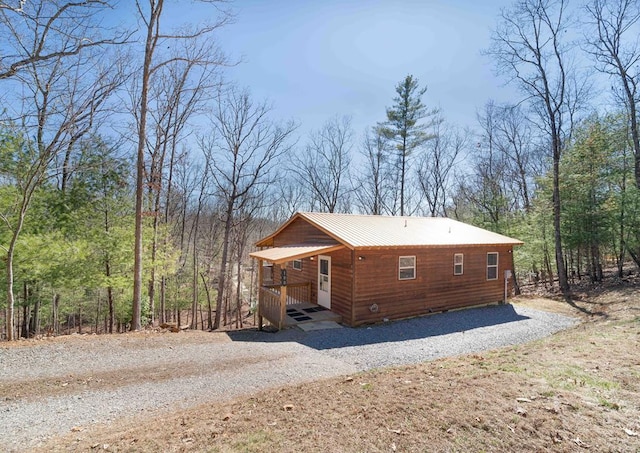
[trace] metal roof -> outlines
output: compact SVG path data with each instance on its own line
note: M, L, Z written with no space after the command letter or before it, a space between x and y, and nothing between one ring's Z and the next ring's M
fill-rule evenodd
M448 218L436 217L387 216L303 212L296 214L275 233L272 237L285 228L290 223L297 218L303 218L339 242L351 248L384 247L429 246L468 245L522 245L522 241L515 239Z

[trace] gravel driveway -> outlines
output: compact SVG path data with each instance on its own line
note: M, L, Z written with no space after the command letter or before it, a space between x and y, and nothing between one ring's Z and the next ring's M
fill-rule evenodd
M274 333L247 331L224 333L159 334L91 337L68 342L46 341L23 347L0 346L0 388L8 389L0 398L0 430L3 434L3 446L12 451L23 451L45 439L91 423L108 422L118 417L142 415L151 416L161 411L185 408L208 402L219 402L253 394L260 390L382 367L417 363L441 357L471 353L536 340L576 324L578 320L560 315L512 305L500 305L453 312L362 328L344 328L305 332L295 329ZM25 391L16 393L13 386L16 382L59 388L80 377L84 385L76 391L52 393L37 398ZM133 381L126 378L133 375L139 376Z

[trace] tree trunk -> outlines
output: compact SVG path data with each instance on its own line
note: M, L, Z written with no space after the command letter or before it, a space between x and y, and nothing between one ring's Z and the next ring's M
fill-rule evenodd
M108 333L112 334L114 325L115 316L114 307L113 290L111 286L108 286L107 289L108 312Z
M61 334L60 333L59 314L59 307L60 295L56 293L53 298L52 306L53 316L53 325L54 333L57 335Z
M101 301L101 297L98 297L97 303L96 306L96 312L94 324L95 329L95 333L98 334L99 333L98 328L99 330L100 319Z
M150 278L148 284L148 292L150 324L153 325L155 320L155 305L154 301L155 297L155 257L152 257L152 261L150 273Z
M162 274L160 281L160 324L167 322L166 311L166 277Z
M83 327L82 322L83 321L82 316L82 305L79 305L78 310L78 315L77 313L78 321L78 333L80 334L84 333L82 331Z
M224 231L223 238L223 245L220 270L219 275L217 300L216 301L216 312L214 320L213 329L216 330L220 327L220 322L221 308L224 302L225 289L226 285L227 263L229 252L229 245L230 235L233 223L233 215L234 201L230 200L227 205Z
M39 294L35 299L33 305L33 312L31 316L30 327L30 331L29 333L31 337L39 336L40 332L40 326L41 322L40 320L41 302Z
M107 290L108 316L108 333L112 334L115 320L114 305L113 290L112 286L108 285ZM109 257L107 256L105 260L105 275L109 281L111 275L111 266Z
M26 338L30 337L29 336L29 300L28 287L26 281L23 284L23 312L21 328L21 337Z
M561 146L557 132L554 129L552 138L553 156L553 202L554 224L554 232L555 254L559 285L563 295L568 296L570 289L564 257L562 245L561 232L561 212L560 189L560 148ZM555 118L551 121L555 125Z
M7 340L11 341L15 340L15 310L14 281L14 274L13 265L15 245L17 240L19 231L14 231L7 253L7 266L6 270L7 280L7 298L6 321L6 332Z
M198 307L198 268L197 245L198 228L199 218L199 211L196 215L194 228L193 241L193 246L192 269L193 274L192 279L192 310L194 314L191 325L191 329L197 329L197 317L196 315Z
M552 288L554 284L554 276L551 265L551 261L547 247L545 245L544 250L544 263L546 271L547 277L547 279L545 279L545 286L548 283Z
M157 3L151 2L151 10L147 25L147 34L145 44L145 53L142 78L138 133L136 168L135 224L134 261L134 275L131 330L138 330L142 329L141 318L142 286L142 271L143 219L143 204L145 161L144 155L146 140L146 129L148 102L149 82L153 55L157 41L158 22L163 9L163 0L157 0Z
M204 273L200 273L201 279L202 279L207 299L208 313L208 325L207 327L210 331L212 328L212 306L210 292L209 287L207 283L206 278ZM204 325L203 328L204 330Z
M617 256L618 270L618 274L619 278L623 278L624 274L623 269L625 256L626 242L625 238L626 234L625 229L626 185L626 179L625 177L627 168L626 167L626 151L623 158L624 165L623 176L621 179L621 197L619 221L619 230L618 234L619 238L619 247Z
M237 269L236 302L236 308L237 312L236 321L236 328L240 328L243 326L241 313L242 313L241 306L242 308L242 290L241 267L241 261L239 256L238 258ZM240 253L241 247L239 247L239 251L238 256Z

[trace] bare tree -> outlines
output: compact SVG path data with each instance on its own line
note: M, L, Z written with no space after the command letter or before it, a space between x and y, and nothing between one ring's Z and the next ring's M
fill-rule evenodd
M531 203L532 177L543 173L538 156L540 148L531 130L531 124L527 119L519 106L509 105L498 107L492 104L486 108L497 108L497 116L495 124L496 134L495 144L505 157L509 173L509 180L514 186L512 192L519 208L523 208L527 212L531 211Z
M161 245L168 248L174 246L180 251L176 262L169 262L163 259L160 269L160 322L165 322L167 307L166 303L167 285L173 266L177 265L176 275L172 280L177 288L186 286L185 279L194 266L198 267L200 260L201 241L204 236L208 237L206 244L214 245L216 235L209 231L208 236L201 234L202 218L207 216L204 212L208 208L209 194L203 189L207 187L208 180L206 163L194 165L194 156L183 149L170 164L169 175L173 182L167 182L166 204L164 208L164 234ZM179 315L182 307L180 301L176 300L174 305L175 313ZM198 290L191 274L191 290ZM192 308L194 296L197 304L197 294L192 294ZM207 259L212 259L208 254Z
M617 92L627 109L629 118L631 141L633 145L635 160L635 176L636 186L640 189L640 133L638 129L638 96L637 91L640 74L637 67L640 60L640 48L637 38L637 30L634 26L640 21L640 6L636 0L592 0L586 7L589 19L588 24L590 30L597 29L597 35L590 33L586 36L589 52L595 57L599 71L618 79L618 84Z
M570 23L567 13L567 6L565 0L522 0L510 9L503 10L498 28L493 32L492 45L487 53L495 59L498 70L509 77L525 94L532 110L539 119L538 126L547 133L553 165L553 199L555 256L561 290L567 295L570 288L563 254L561 234L561 204L559 186L559 166L561 155L568 142L574 117L581 102L584 102L586 86L578 81L569 56L571 49L566 41L566 32Z
M268 117L271 109L266 102L254 103L247 91L232 88L226 92L220 91L212 120L212 128L215 134L211 139L201 141L201 149L207 156L216 191L222 206L221 213L223 225L222 238L222 251L220 259L216 312L213 329L220 328L221 313L225 296L232 232L237 220L236 213L241 212L255 201L273 181L272 171L281 155L290 151L289 139L296 127L292 122L282 125L275 124Z
M303 157L293 160L294 166L292 170L298 175L298 184L303 187L308 187L310 192L309 197L312 205L317 204L320 210L327 212L334 212L340 208L340 203L345 201L348 190L349 171L351 160L352 136L351 119L347 117L334 117L327 121L320 130L311 133Z
M474 171L458 181L458 189L459 193L478 215L483 224L496 231L502 231L505 218L509 212L509 197L505 190L506 168L503 156L493 148L483 148L476 156L473 167Z
M188 57L178 53L165 57L158 49L176 42L194 40L208 36L229 22L231 17L228 11L214 8L217 19L214 23L207 23L196 28L184 28L176 32L167 34L161 28L161 23L164 16L164 0L148 0L145 7L142 0L136 0L138 15L144 24L145 42L144 60L141 69L140 89L139 100L136 104L135 114L137 118L136 189L133 298L132 309L132 330L138 330L142 327L141 320L142 276L142 233L144 209L145 161L145 152L147 141L147 118L149 110L151 79L154 73L176 61L188 61ZM210 65L222 64L219 52L211 55ZM201 0L215 5L219 1L211 1Z
M272 197L274 197L274 203L273 208L269 214L269 218L273 219L278 224L289 218L297 212L307 209L308 201L307 190L305 186L300 184L298 180L287 177L283 174L277 175L276 187Z
M149 169L146 173L146 178L149 197L149 209L152 221L152 230L150 276L148 286L149 312L153 324L155 313L156 259L159 246L168 245L165 237L159 245L158 231L166 216L162 215L162 202L164 192L170 197L173 170L179 144L185 135L185 127L193 115L202 112L204 106L209 99L208 93L219 84L218 69L224 58L209 35L199 39L178 41L175 49L170 51L170 62L152 75L150 85L150 98L149 117L151 121L147 142ZM168 174L165 175L166 159L169 159Z
M530 194L534 177L545 173L541 148L538 143L539 137L534 135L531 129L532 124L524 115L518 106L509 105L501 106L490 100L477 116L481 131L477 147L477 158L474 162L472 176L465 183L461 184L468 199L482 215L488 217L495 228L502 229L499 224L506 214L513 213L522 210L529 212L531 208Z
M422 195L427 203L428 215L433 216L447 216L447 204L453 182L453 172L459 162L462 153L469 141L469 132L459 130L447 124L442 120L434 121L433 138L425 144L425 150L418 164L417 171L418 181Z
M359 207L367 214L378 215L388 212L389 201L393 185L392 178L394 165L390 161L388 157L391 153L390 148L392 146L378 128L372 128L364 137L360 152L364 159L364 163L360 172L354 175L353 180L354 184L353 191Z
M102 36L104 28L95 18L103 12L112 8L106 0L86 0L81 2L55 1L27 1L11 0L0 2L0 38L6 46L0 62L0 80L14 77L27 68L32 73L35 67L48 65L60 61L66 57L74 57L85 51L94 51L112 44L125 43L130 33L124 32L108 37Z
M10 99L11 111L7 112L7 123L21 124L18 136L33 138L23 141L17 152L21 163L11 177L17 189L13 212L2 212L2 219L10 231L10 241L4 249L7 254L7 339L14 339L14 323L13 264L16 243L20 234L35 191L46 181L60 171L55 164L58 157L67 151L88 132L93 130L105 108L107 99L125 81L117 65L110 65L108 53L101 53L102 60L97 58L98 47L79 46L78 42L99 30L95 16L105 5L101 2L88 2L82 6L74 3L61 5L54 2L37 2L26 5L24 10L11 9L12 14L20 14L26 23L18 21L7 24L9 8L0 9L2 31L10 36L12 45L17 48L28 49L5 72L3 83L18 84L20 89L11 91L15 96ZM45 50L54 49L76 49L72 52ZM98 39L104 44L115 41ZM76 22L81 16L85 22Z
M192 230L192 241L193 245L192 254L192 311L193 315L191 325L191 329L197 329L197 317L196 315L198 307L198 288L199 266L199 256L198 243L200 227L200 220L207 198L206 189L209 183L208 179L209 175L206 166L201 173L200 185L196 209L194 214ZM213 237L208 239L212 241Z

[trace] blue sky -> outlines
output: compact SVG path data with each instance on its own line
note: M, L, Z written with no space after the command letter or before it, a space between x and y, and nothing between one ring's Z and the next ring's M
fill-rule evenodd
M392 105L395 85L408 74L412 74L429 89L423 99L426 105L441 108L446 119L461 126L474 126L476 113L490 98L499 101L515 100L515 90L503 86L503 81L494 76L491 61L480 52L488 47L491 30L495 25L501 8L510 5L510 0L484 2L463 0L443 1L427 0L369 1L361 0L335 1L237 0L230 4L237 15L236 22L219 33L221 47L232 57L242 57L243 63L228 70L227 78L250 88L255 97L271 99L275 106L275 114L281 118L292 118L299 122L301 133L318 128L332 115L351 115L356 134L360 136L366 128L385 118L385 107Z

